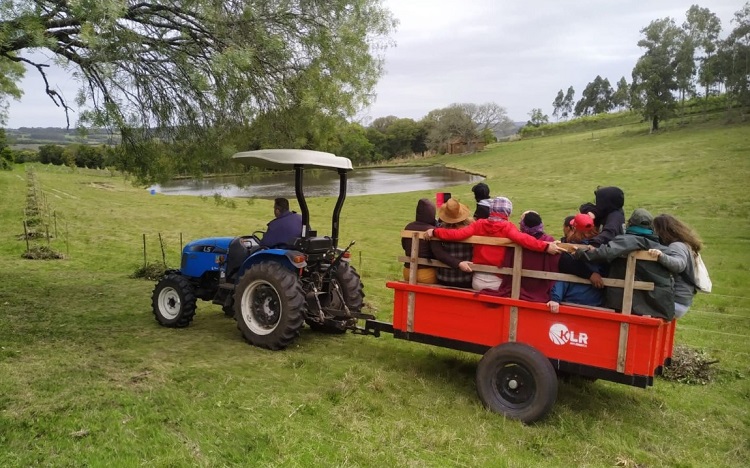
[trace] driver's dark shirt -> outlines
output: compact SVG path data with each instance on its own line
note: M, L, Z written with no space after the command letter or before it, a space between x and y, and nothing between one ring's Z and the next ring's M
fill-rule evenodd
M300 214L292 211L286 211L276 218L270 221L267 225L267 229L260 243L262 246L271 247L290 243L294 238L301 237L302 231L302 218Z

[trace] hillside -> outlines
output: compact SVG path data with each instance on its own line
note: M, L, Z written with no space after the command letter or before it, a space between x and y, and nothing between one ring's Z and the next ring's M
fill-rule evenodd
M260 466L744 466L750 457L747 423L750 418L747 347L750 330L750 193L746 190L750 164L750 124L726 126L713 121L649 134L644 124L496 144L474 155L433 157L425 161L485 174L493 196L506 195L514 202L513 222L528 208L540 212L548 232L559 237L563 217L592 197L598 185L619 185L626 193L626 213L643 206L653 213L671 212L696 228L705 240L704 258L713 279L714 293L697 296L692 309L677 325L677 344L700 350L717 361L714 381L702 386L657 379L648 391L609 382L563 382L551 417L534 426L524 426L483 410L476 395L473 378L479 356L381 337L319 335L305 328L293 347L278 353L249 347L219 307L201 301L194 324L182 330L159 328L151 314L152 282L128 278L144 262L144 234L148 262L162 262L159 234L163 237L166 264L179 266L181 242L207 236L248 234L263 227L272 215L271 201L153 195L110 173L39 165L0 172L0 402L0 466L55 465ZM399 232L413 217L417 199L435 194L428 191L348 198L343 208L340 238L357 240L351 262L362 274L369 310L382 320L390 320L392 293L384 283L401 275ZM67 255L64 261L24 261L22 216L29 190L29 169L48 209L52 248ZM335 198L309 199L313 226L327 234ZM473 208L470 184L444 188Z
M108 131L99 129L89 129L84 134L75 129L68 129L52 127L22 127L17 129L5 129L9 144L19 149L24 148L35 147L46 144L55 144L62 145L74 143L82 143L96 145L107 144L105 145L116 144L119 140L119 135L112 135Z

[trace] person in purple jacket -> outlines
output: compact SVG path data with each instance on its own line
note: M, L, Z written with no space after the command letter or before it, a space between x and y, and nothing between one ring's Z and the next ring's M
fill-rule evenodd
M289 201L285 198L276 198L274 201L274 212L275 218L267 224L267 229L259 245L267 247L283 246L291 243L296 238L302 236L302 216L295 212L289 210Z

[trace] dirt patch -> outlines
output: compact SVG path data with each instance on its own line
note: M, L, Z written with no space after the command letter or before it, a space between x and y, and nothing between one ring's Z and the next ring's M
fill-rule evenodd
M713 359L703 350L695 349L685 346L678 345L674 347L672 360L671 364L664 369L663 378L682 383L697 385L705 385L713 380L717 368L711 366L719 361Z
M35 260L39 259L43 260L56 259L64 259L64 255L47 246L42 245L40 246L32 246L28 251L23 253L22 258Z

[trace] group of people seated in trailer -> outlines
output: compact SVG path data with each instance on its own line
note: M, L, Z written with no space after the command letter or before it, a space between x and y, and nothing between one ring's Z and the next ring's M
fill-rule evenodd
M506 238L523 247L522 269L571 274L590 281L580 283L522 276L519 299L543 303L553 312L558 312L561 304L568 303L622 311L624 288L605 286L606 279L625 279L628 253L644 250L656 261L640 261L636 263L635 280L654 284L653 290L634 289L632 299L632 313L670 320L681 317L687 312L697 291L694 279L694 259L701 249L703 243L693 229L672 215L662 214L655 217L644 208L635 209L626 221L624 209L624 191L617 187L600 187L595 190L595 202L581 204L577 214L566 217L563 223L563 237L557 241L546 230L539 212L531 211L522 212L517 227L510 219L514 207L507 197L491 197L489 187L483 182L472 187L477 204L475 213L452 197L438 207L429 199L418 200L415 220L406 225L405 230L423 231L429 241L419 241L419 257L438 260L451 268L418 265L416 280L421 283L467 288L502 297L511 297L512 277L486 271L488 267L512 267L514 262L514 247L456 242L474 236ZM411 255L412 239L404 236L402 246L407 256ZM407 262L403 270L404 280L409 280L410 266Z

